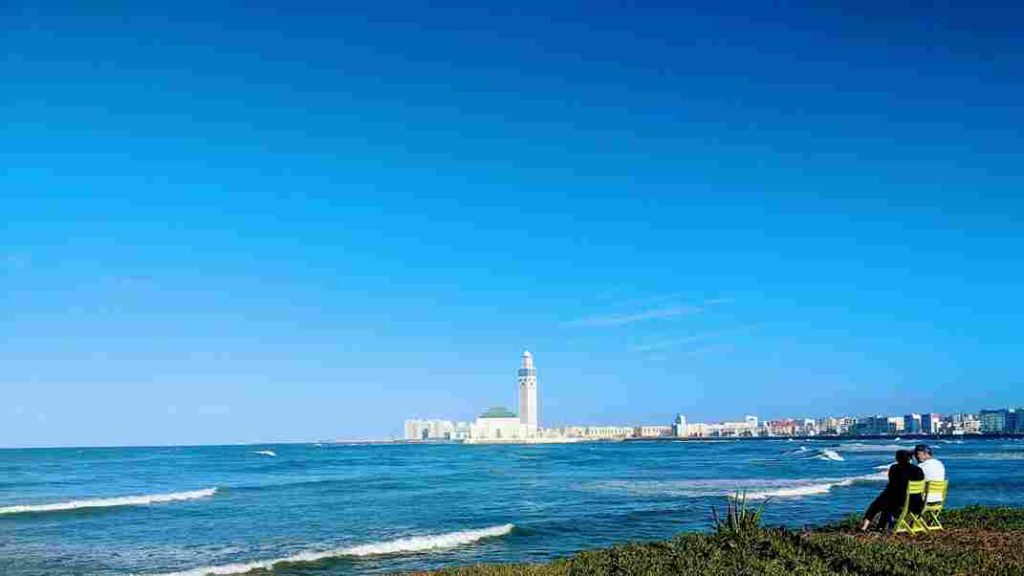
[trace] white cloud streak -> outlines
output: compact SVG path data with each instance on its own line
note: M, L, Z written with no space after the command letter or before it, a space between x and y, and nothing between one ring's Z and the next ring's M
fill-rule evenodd
M685 337L650 342L646 343L632 345L627 349L631 352L637 352L644 353L673 348L704 341L716 338L722 336L746 332L753 328L752 326L743 326L743 327L727 329L703 333Z
M731 300L725 299L714 299L705 301L699 305L687 304L679 304L654 308L631 313L591 315L564 322L562 326L579 327L618 327L650 320L674 318L680 316L696 314L702 312L709 306L726 303Z

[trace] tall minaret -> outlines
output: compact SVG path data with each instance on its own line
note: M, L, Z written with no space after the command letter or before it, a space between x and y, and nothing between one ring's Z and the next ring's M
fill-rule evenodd
M521 366L518 372L519 394L519 410L521 423L527 425L530 432L535 432L538 426L537 378L532 353L524 350L521 359Z

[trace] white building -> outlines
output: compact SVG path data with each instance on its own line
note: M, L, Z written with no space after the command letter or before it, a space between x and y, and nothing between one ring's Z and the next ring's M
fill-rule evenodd
M415 441L434 440L451 440L456 438L456 425L452 422L448 420L430 419L411 419L405 421L404 430L404 436L405 440Z
M626 426L586 426L584 429L584 439L599 440L612 439L619 440L632 437L635 431L634 427Z
M676 418L673 425L674 433L675 437L686 437L689 435L687 425L686 417L682 414L677 414Z
M490 408L471 424L465 441L471 443L504 442L518 442L553 438L551 434L542 434L539 426L538 415L539 409L538 400L537 377L532 354L528 351L523 351L521 358L521 365L518 371L519 405L520 411L518 416L503 407Z
M532 354L528 351L524 350L521 357L521 366L518 373L520 420L530 431L535 433L539 427L538 410L537 377Z
M726 422L707 424L705 429L700 431L700 433L690 434L694 436L738 437L758 436L759 420L756 416L746 415L743 422Z
M669 437L675 435L675 430L673 426L669 425L641 425L635 430L635 435L641 438L648 438Z
M469 436L464 440L469 443L492 442L512 442L526 440L532 436L528 426L522 422L520 417L503 407L493 407L484 412L469 428Z

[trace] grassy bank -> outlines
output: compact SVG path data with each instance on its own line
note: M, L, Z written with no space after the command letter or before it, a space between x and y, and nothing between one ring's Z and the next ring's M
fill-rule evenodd
M726 519L719 523L718 531L710 534L684 533L668 541L625 544L606 549L583 552L549 564L483 565L453 568L431 573L435 576L574 576L597 575L853 575L889 576L991 575L1024 575L1024 509L976 507L947 511L943 519L946 531L915 536L854 533L856 519L811 531L797 531L781 528L763 528L749 515L731 524Z

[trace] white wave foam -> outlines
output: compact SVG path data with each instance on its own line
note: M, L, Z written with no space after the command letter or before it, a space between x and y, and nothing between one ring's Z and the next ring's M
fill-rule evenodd
M276 559L198 568L164 575L162 576L198 576L244 574L256 570L271 570L275 565L285 563L309 563L337 557L359 557L424 552L452 548L476 542L483 539L503 536L509 534L514 528L514 524L505 524L481 529L460 531L434 535L416 536L387 541L337 548L321 551L308 551Z
M829 461L844 461L845 459L837 452L833 450L827 449L822 449L816 456L816 458Z
M262 455L272 457L276 457L277 455L274 451L270 450L259 450L252 453L259 455Z
M946 459L985 460L991 461L998 460L1024 460L1024 452L1011 452L972 453L955 455L945 455L944 458Z
M866 475L816 483L747 493L746 498L754 500L772 498L795 498L812 495L828 494L833 488L850 486L859 481L883 481L887 479L885 474L870 474Z
M607 481L588 485L590 489L621 491L637 496L704 497L734 496L737 492L744 493L751 499L800 497L810 495L828 493L832 488L849 486L862 481L886 481L886 473L877 473L867 475L844 478L798 479L715 479L660 481Z
M903 449L909 449L909 447L896 444L874 444L855 442L853 443L844 443L839 445L839 449L850 452L893 452Z
M79 509L145 505L170 502L190 500L209 497L215 494L217 487L184 492L107 498L78 500L65 502L48 504L20 505L0 507L0 514L37 513L73 510Z

